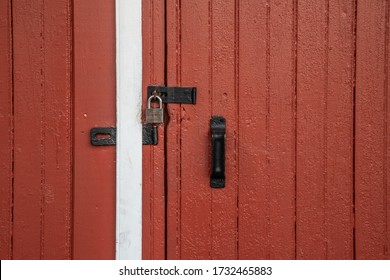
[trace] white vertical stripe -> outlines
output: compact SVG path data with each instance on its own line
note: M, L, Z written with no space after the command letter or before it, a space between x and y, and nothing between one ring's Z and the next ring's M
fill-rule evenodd
M142 45L141 0L116 0L116 59L117 81L117 171L116 226L116 259L142 259L142 126L141 122L142 82Z

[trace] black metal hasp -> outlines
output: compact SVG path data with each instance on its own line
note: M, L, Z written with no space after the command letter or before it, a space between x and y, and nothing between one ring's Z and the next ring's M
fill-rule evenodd
M225 152L226 130L226 119L221 116L213 116L210 121L212 149L212 160L210 184L211 188L221 188L225 187Z
M109 146L116 145L116 127L96 127L91 129L90 136L91 144L95 146ZM158 131L156 126L152 125L143 125L142 130L142 145L158 145Z
M158 94L162 99L163 103L189 104L196 104L196 87L170 87L155 85L151 85L147 87L147 95L148 99L151 95Z

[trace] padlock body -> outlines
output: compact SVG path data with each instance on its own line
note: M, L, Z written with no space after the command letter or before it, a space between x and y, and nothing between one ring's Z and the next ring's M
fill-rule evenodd
M146 111L146 123L151 124L156 124L163 123L164 121L163 115L164 116L162 108L147 108Z

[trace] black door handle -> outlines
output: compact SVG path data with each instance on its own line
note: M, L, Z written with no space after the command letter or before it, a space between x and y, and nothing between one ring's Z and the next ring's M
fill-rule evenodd
M213 188L221 188L225 187L225 150L226 128L226 121L224 117L220 116L213 116L210 121L211 134L212 148L212 168L210 182L210 186Z

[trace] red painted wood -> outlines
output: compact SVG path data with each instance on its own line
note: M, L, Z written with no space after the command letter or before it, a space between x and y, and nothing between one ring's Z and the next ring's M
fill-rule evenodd
M295 90L296 84L295 76L296 66L296 1L283 1L278 3L270 1L268 13L268 28L267 67L266 86L267 106L266 130L268 130L268 148L269 154L267 158L268 178L267 177L268 188L266 194L267 201L266 205L267 211L268 234L266 251L256 257L266 257L272 259L294 259L295 247L295 159L296 154L295 147L295 138L296 94ZM245 145L245 138L242 138L242 144ZM243 164L242 169L247 168Z
M357 11L357 49L356 58L356 112L355 181L355 196L356 236L355 242L357 259L381 259L390 258L389 253L389 206L388 155L389 144L388 139L388 79L389 21L389 5L387 1L374 1L370 2L358 2Z
M158 129L159 137L159 142L158 146L153 146L147 145L143 146L143 212L143 217L142 230L143 234L142 243L142 255L143 259L165 259L165 177L164 126L159 125ZM144 92L143 99L143 109L145 109L146 99L146 89L148 85L155 84L164 84L165 58L165 38L164 34L165 10L164 1L143 1L142 5L143 31L143 88Z
M13 244L13 258L18 259L38 259L42 257L42 229L43 225L42 218L43 185L42 179L44 170L43 159L44 147L42 121L44 112L41 103L44 99L44 65L41 48L43 44L42 24L41 20L42 2L18 1L13 1L13 43L14 65L14 139L15 143L14 150L14 221Z
M389 259L390 236L388 164L388 143L389 4L385 0L358 2L353 0L310 2L292 0L272 1L165 1L143 1L143 90L149 84L196 86L199 94L196 106L167 104L166 128L159 126L159 146L143 146L143 259L294 259ZM0 2L0 129L8 134L0 142L0 201L0 257L6 259L112 259L115 253L115 147L92 147L89 142L90 127L115 125L115 4L102 1L37 1L14 0L11 19L10 1ZM209 184L211 155L209 120L214 113L227 117L226 189L210 189Z
M212 23L210 32L211 38L210 42L212 47L210 54L211 58L210 64L211 114L224 116L227 122L226 143L226 148L228 152L226 155L226 185L224 189L211 189L212 210L211 217L211 253L210 257L213 259L236 259L238 249L237 245L238 235L237 229L238 183L238 110L237 104L239 100L238 91L238 36L237 31L239 26L238 9L238 2L233 0L226 1L222 0L212 1L210 18ZM208 147L210 142L209 122L206 122L204 128L209 141L205 142ZM197 142L193 141L195 145L192 150L195 151ZM209 175L206 181L209 185ZM191 125L190 121L187 126Z
M296 225L296 258L301 259L326 259L325 211L326 205L326 186L327 170L325 149L327 149L326 135L327 123L327 99L328 89L327 85L328 75L327 65L328 61L327 30L327 8L326 1L319 1L312 3L298 1L298 7L297 78L297 181L296 198L297 202L296 209L297 220Z
M167 157L168 221L167 236L168 234L167 253L169 259L206 259L211 258L212 251L211 228L211 190L209 186L209 148L210 144L209 123L211 112L210 55L210 35L209 24L210 16L208 3L191 1L167 1L167 28L169 28L167 44L168 85L183 85L196 86L202 97L195 106L189 105L168 105L168 110L170 117L167 136Z
M195 106L168 104L170 120L167 130L167 258L198 259L212 258L273 259L314 258L353 259L353 191L354 55L355 1L347 0L335 3L327 1L313 3L293 1L258 1L246 2L230 1L205 3L173 1L167 1L167 77L169 85L192 85L198 88L199 97ZM212 114L223 114L227 119L227 188L220 190L209 189L210 159L209 119Z
M169 118L166 129L166 150L167 174L166 183L167 181L166 198L167 203L166 222L166 259L181 259L181 218L182 214L181 195L181 157L182 153L180 145L181 133L181 106L178 104L167 104L167 111ZM166 55L167 71L166 75L168 85L180 85L181 74L180 76L181 46L179 40L181 29L180 21L181 15L181 9L179 1L166 1L166 28L167 32L166 37L167 51Z
M12 182L13 174L12 164L13 158L13 105L12 100L13 96L12 79L12 44L11 13L11 6L10 1L1 1L0 4L0 94L1 98L0 107L0 129L3 133L3 137L0 138L0 178L1 183L0 188L0 260L12 259L12 198L13 186Z
M388 163L390 160L389 158L390 154L389 148L390 146L390 137L387 136L390 130L390 126L388 111L390 107L390 99L388 96L388 92L390 92L390 85L389 81L390 65L389 63L390 59L390 52L389 54L390 46L389 28L390 24L390 6L388 2L385 3L387 4L386 11L387 18L386 25L387 28L386 35L385 47L387 54L385 58L386 63L385 74L386 74L385 81L385 86L384 92L386 93L385 100L385 108L386 116L385 127L386 135L384 145L384 161L386 162L386 166L384 170L385 178L383 185L384 185L384 191L386 194L385 200L386 210L386 222L385 243L386 241L385 250L385 258L389 260L390 258L390 186L389 180L390 166Z
M239 109L240 118L239 123L239 213L238 225L239 247L239 259L250 259L267 258L268 219L267 206L267 190L269 190L269 179L267 182L267 154L269 147L267 143L269 132L267 125L267 108L269 108L269 89L267 89L267 56L267 44L269 44L269 37L267 33L269 18L266 0L240 3L239 56L239 88L240 92Z
M90 143L90 128L101 126L115 126L115 89L115 6L113 1L91 0L89 1L74 1L73 9L74 13L73 23L74 29L73 67L74 87L74 140L73 144L74 162L73 170L74 194L74 226L73 231L74 245L73 258L78 259L115 259L115 147L109 146L94 147Z
M44 46L45 50L44 59L45 70L44 77L45 82L44 91L44 134L42 139L45 144L43 157L44 165L44 181L43 196L44 210L42 234L42 256L46 259L71 259L72 206L72 103L71 99L72 83L72 60L71 56L72 44L71 1L67 0L53 1L45 3L43 22L44 26L43 34L45 41Z
M354 4L351 0L335 3L328 2L304 3L298 2L298 51L297 82L297 224L297 247L296 258L303 259L353 258L353 229L352 202L353 184L352 180L353 103L353 50Z
M388 92L390 92L390 85L389 81L390 65L389 63L390 59L390 52L389 54L390 46L389 28L390 24L390 6L388 2L386 2L387 6L386 10L387 20L386 25L387 29L386 36L385 47L387 54L385 58L386 63L385 74L386 72L385 82L385 86L386 86L384 90L386 94L385 99L385 108L386 116L385 127L386 135L384 145L384 161L386 162L386 166L384 170L385 178L383 185L386 196L384 198L386 202L384 203L386 206L386 219L385 246L385 258L389 260L390 258L390 185L389 180L390 166L388 163L390 160L390 153L389 149L390 145L390 137L387 136L390 130L390 125L388 111L390 107L390 99L388 96Z
M263 76L261 65L253 56L262 52L258 51L259 41L254 40L252 34L262 27L264 22L259 22L253 31L245 20L252 19L251 12L258 14L260 7L252 3L244 8L236 3L214 2L210 7L196 3L182 3L179 7L175 1L172 5L167 11L176 11L168 14L168 30L174 30L168 38L168 78L169 84L196 85L201 96L195 106L168 105L170 109L171 123L176 126L167 134L174 139L168 143L168 179L168 206L168 258L238 258L237 246L239 246L240 258L255 258L264 253L255 246L264 246L260 240L262 226L255 227L262 215L258 213L263 210L257 205L248 205L248 201L265 198L257 192L258 188L248 185L249 179L256 186L259 173L251 171L259 166L249 166L247 158L263 157L261 151L256 153L257 142L264 127L256 128L256 120L253 127L246 130L240 126L240 134L246 143L238 147L238 110L240 110L241 122L247 126L248 112L261 114L261 100L262 88L259 76L266 80L265 66ZM209 129L209 119L212 114L221 114L226 116L228 121L227 186L224 190L212 190L209 186L210 140ZM282 239L293 247L293 217L294 213L288 203L286 212L290 215L278 225L276 223L273 233L275 239ZM248 154L241 153L245 168L240 171L240 197L237 202L238 151L248 149ZM292 170L293 157L289 155L290 164L286 169L291 171L285 187L291 193L287 201L293 202ZM247 102L237 90L248 85L248 79L253 82L253 89L241 90L249 96ZM188 22L189 14L204 14L211 10L209 21L202 17L191 17L199 20ZM237 203L242 207L238 221L241 230L237 233ZM293 118L289 115L290 127L286 128L287 133L293 141L291 125ZM284 238L280 230L290 229L290 239ZM243 21L243 31L239 34L235 31ZM242 43L242 50L238 48L238 38ZM253 145L247 143L253 135ZM291 88L291 79L285 84ZM291 112L292 103L287 102ZM172 152L177 154L170 159ZM292 56L291 50L286 56ZM286 92L291 99L291 92ZM257 94L254 99L252 92ZM291 65L289 60L285 65ZM246 82L241 82L240 77ZM286 199L280 196L280 200Z
M354 223L353 210L353 153L354 81L355 50L354 31L356 23L355 14L355 1L346 0L342 1L329 1L328 24L328 41L327 78L326 129L325 133L326 145L326 166L325 221L326 259L353 259L354 255L353 232Z
M295 187L294 181L295 163L295 47L295 18L293 2L273 3L264 2L255 4L254 1L240 6L240 56L239 65L240 84L239 117L240 121L239 132L240 171L239 182L239 259L256 259L263 258L267 259L290 258L294 256L295 247L294 224L295 211L294 207ZM255 17L255 11L260 12L261 16L253 24L250 19ZM260 34L253 40L253 33Z
M3 99L0 105L0 127L7 135L0 144L1 163L0 250L2 259L27 259L114 258L115 244L115 149L111 147L99 149L91 146L89 142L90 127L115 125L115 5L96 1L79 3L72 7L73 0L50 1L32 1L14 0L11 7L10 1L1 1L0 33L1 37L0 49L1 93ZM73 140L73 124L76 130ZM73 228L73 214L75 219Z
M71 74L70 53L71 47L70 2L65 0L54 3L33 2L20 0L12 2L13 20L14 96L14 191L13 218L14 222L13 233L13 259L66 259L71 257L71 146L71 88L70 84Z

